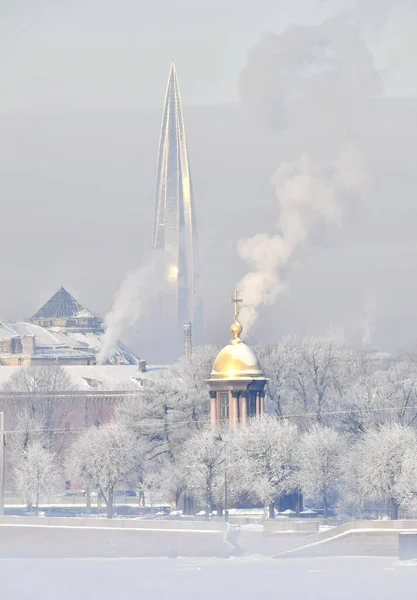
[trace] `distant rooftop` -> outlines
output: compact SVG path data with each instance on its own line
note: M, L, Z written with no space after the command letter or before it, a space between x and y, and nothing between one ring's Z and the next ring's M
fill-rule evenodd
M137 365L75 365L71 366L65 365L61 365L69 377L74 388L79 391L99 390L103 391L110 390L122 392L137 389L141 387L144 381L150 380L169 367L165 365L155 365L147 366L147 371L143 373L139 371ZM2 366L0 369L0 397L4 384L22 367L14 366ZM61 390L57 389L56 391L68 391L65 389Z
M91 311L81 304L63 287L61 287L31 318L31 320L64 318L98 318Z
M16 338L34 338L34 346L30 357L31 363L47 362L48 360L63 364L67 361L74 365L74 359L84 361L95 360L102 344L102 338L103 332L99 330L83 331L71 329L44 327L36 323L18 322L10 322L0 317L0 365L2 369L4 364L10 364L9 360L15 355L25 355L23 348L14 348L10 341ZM110 349L106 363L114 365L138 365L139 358L126 346L121 341L116 341L114 346Z

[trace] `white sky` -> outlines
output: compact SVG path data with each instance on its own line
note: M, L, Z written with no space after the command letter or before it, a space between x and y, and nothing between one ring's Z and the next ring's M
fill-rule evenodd
M229 294L247 268L237 256L237 240L262 232L273 233L278 211L271 179L281 160L294 160L306 147L305 123L286 135L253 122L240 106L216 106L237 101L238 80L250 51L265 32L284 32L291 23L313 24L352 2L384 80L386 96L417 96L416 0L171 0L0 0L0 230L2 242L0 315L15 319L31 315L62 285L94 311L105 314L126 271L140 266L150 249L156 160L161 113L170 60L175 59L184 106L203 267L206 324L209 342L224 343L230 320ZM327 241L289 268L290 293L281 297L274 307L262 311L253 339L276 338L287 332L322 334L329 330L350 329L350 320L362 320L368 293L376 298L375 344L382 348L397 347L417 337L416 224L417 175L414 162L417 154L417 101L412 99L381 102L374 116L358 124L358 137L369 159L368 171L372 186L365 206L355 206L343 222L343 231L326 247ZM135 331L123 339L151 362L157 359Z
M0 103L0 110L7 111L22 108L28 110L47 109L61 110L69 107L160 106L165 84L165 74L172 56L177 62L184 104L215 104L237 100L237 81L248 51L266 31L280 32L292 23L317 23L343 3L330 0L152 0L73 0L66 2L51 0L2 0L0 7L0 53L3 58ZM366 23L367 37L375 53L378 66L383 70L387 95L417 95L417 67L414 59L416 46L414 33L417 13L413 0L399 0L391 10L383 0L360 0L360 18Z

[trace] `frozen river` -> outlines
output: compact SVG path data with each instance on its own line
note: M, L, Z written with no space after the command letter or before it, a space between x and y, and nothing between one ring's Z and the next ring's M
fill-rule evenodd
M6 600L73 600L79 598L93 600L122 600L135 599L157 600L220 599L235 600L265 598L320 600L381 600L397 598L416 600L417 567L396 566L394 559L386 558L349 558L277 560L269 559L242 558L238 559L84 559L0 560L0 598Z

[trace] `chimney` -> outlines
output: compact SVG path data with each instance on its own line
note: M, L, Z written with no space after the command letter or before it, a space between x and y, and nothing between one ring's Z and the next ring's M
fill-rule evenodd
M187 361L190 360L192 352L192 324L191 322L187 322L183 324L184 338L184 356Z
M22 343L22 353L28 355L33 356L35 353L35 336L24 336L21 341Z
M138 362L138 370L143 373L146 373L147 371L147 364L145 360L141 359Z

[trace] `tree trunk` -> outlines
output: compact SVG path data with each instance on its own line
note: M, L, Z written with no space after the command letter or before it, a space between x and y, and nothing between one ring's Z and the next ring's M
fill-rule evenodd
M212 485L212 481L210 480L207 485L206 499L207 511L207 519L211 513L212 509L214 505L213 496Z
M390 500L390 511L391 515L390 516L391 520L398 520L398 512L399 508L398 504L395 499L391 497Z
M107 506L106 504L107 510L107 518L110 519L113 517L113 499L114 493L113 489L109 489L107 495Z
M86 494L86 510L87 514L90 514L91 512L91 494L90 489L91 488L87 487Z
M269 517L270 519L274 519L275 517L275 503L273 500L269 505Z
M323 498L323 515L324 519L327 519L328 515L328 503L326 495L324 495Z

